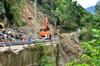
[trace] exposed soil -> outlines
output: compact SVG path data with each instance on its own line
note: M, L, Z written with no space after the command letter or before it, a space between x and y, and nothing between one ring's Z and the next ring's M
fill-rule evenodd
M45 14L39 11L38 6L37 9L37 14L36 12L37 16L36 17L37 19L35 21L35 10L34 3L33 3L30 1L28 1L27 5L24 6L22 10L22 14L21 12L22 16L21 16L24 22L25 21L27 24L27 26L31 27L34 32L37 33L42 27L42 25ZM54 30L53 29L52 25L50 23L49 25L50 31L52 34Z
M80 42L78 41L79 33L75 32L72 33L69 33L61 34L61 40L60 38L61 42L61 43L60 47L61 45L60 50L60 62L61 66L65 66L66 63L71 59L76 59L77 62L82 52L82 50L80 46Z

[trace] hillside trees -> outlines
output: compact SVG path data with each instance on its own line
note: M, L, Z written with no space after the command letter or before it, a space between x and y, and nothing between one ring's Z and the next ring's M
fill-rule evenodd
M72 0L49 0L51 1L46 0L42 0L40 5L40 2L38 2L40 6L41 5L43 7L44 11L42 12L46 11L44 12L52 17L52 19L54 19L53 23L56 19L56 21L58 24L57 20L59 19L61 25L62 31L71 31L76 30L76 28L84 26L85 25L81 24L81 21L80 21L82 17L83 17L86 12L85 11L81 6L76 3L78 2L72 2Z
M100 16L100 0L96 5L96 15L99 16Z
M86 24L82 24L80 20L81 20L81 18L85 15L83 14L87 14L85 10L78 4L77 3L76 1L72 2L72 0L62 0L64 1L61 0L57 0L56 5L55 14L59 16L61 22L61 26L62 30L67 31L71 31L75 30L79 27L81 27L85 25Z
M55 11L55 15L59 16L61 22L61 26L62 30L67 31L71 31L69 30L73 31L77 29L78 28L86 27L89 28L93 28L94 27L99 28L100 22L99 24L100 20L99 17L95 16L87 12L86 11L86 10L82 8L79 4L76 3L78 2L73 2L70 0L62 0L64 1L60 0L54 0L56 1L55 5L56 3ZM99 6L96 10L96 11L100 12L99 10ZM98 5L100 5L99 2ZM99 14L97 15L99 16Z
M11 24L15 24L16 26L20 26L24 25L24 23L21 18L20 11L21 13L21 9L24 4L26 0L1 0L1 2L4 6L5 12L6 10L6 15L10 23Z
M4 4L0 2L0 22L4 17L5 13Z
M100 62L99 64L100 60L100 30L95 28L90 30L92 34L92 38L93 37L91 40L82 42L81 45L83 48L83 54L81 56L79 61L73 60L69 63L68 62L66 66L74 66L72 65L77 66L100 66Z

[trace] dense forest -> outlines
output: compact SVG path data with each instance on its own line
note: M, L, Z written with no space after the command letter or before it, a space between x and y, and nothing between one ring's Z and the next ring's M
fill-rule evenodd
M68 66L100 66L100 1L98 2L96 6L96 10L95 13L92 14L88 12L78 4L77 3L75 0L74 2L71 0L37 0L37 6L40 11L48 15L49 17L50 15L51 24L54 25L60 26L60 29L61 33L68 33L73 32L78 30L76 29L80 29L81 33L80 31L80 36L79 38L81 43L80 43L83 50L83 52L78 61L74 60L72 60L65 65ZM20 11L21 13L21 8L23 8L23 7L27 1L28 0L0 0L0 22L2 22L6 24L4 21L7 20L7 22L11 25L13 25L18 27L26 25L26 23L22 20L20 16L21 15ZM48 60L48 64L43 64L43 66L51 66L53 65L49 63L50 62L48 58L47 60ZM33 2L35 1L33 0L32 0ZM45 58L46 60L46 57Z

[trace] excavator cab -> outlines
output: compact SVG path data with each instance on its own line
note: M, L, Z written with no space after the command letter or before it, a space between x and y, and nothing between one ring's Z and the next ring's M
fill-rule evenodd
M42 29L40 29L39 34L38 33L39 38L44 38L51 39L51 35L49 31L46 31Z
M46 17L48 16L44 17L42 29L40 29L39 34L38 33L39 38L44 38L51 39L51 35L49 31L48 22L48 17Z

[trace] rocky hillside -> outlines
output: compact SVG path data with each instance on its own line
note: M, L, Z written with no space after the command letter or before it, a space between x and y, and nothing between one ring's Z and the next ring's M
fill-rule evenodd
M74 32L72 33L61 34L61 36L60 43L61 41L60 50L60 61L59 59L60 63L59 62L60 66L66 66L64 65L72 59L76 59L77 62L80 57L82 52L82 49L80 45L79 38L78 40L79 34L76 32Z
M37 7L36 13L36 17L35 15L35 6L33 5L35 5L33 1L28 1L24 7L22 8L21 17L23 20L23 21L27 23L27 26L31 27L34 31L34 32L38 32L42 27L43 23L43 20L46 15L46 14L38 10L40 9ZM54 32L53 27L49 22L49 25L51 33L53 33ZM49 16L48 15L48 17L49 17ZM35 19L36 18L36 21Z
M82 50L83 49L81 49L79 44L80 44L77 37L78 36L77 33L70 33L68 34L63 34L61 35L61 39L57 42L56 43L57 46L53 46L55 45L51 43L51 45L47 46L45 46L45 43L41 43L43 44L41 45L36 44L34 47L26 48L23 50L22 50L18 53L17 54L12 52L9 48L9 50L4 52L0 52L0 60L1 58L0 62L0 65L3 66L29 66L27 65L35 66L33 65L38 66L46 66L44 65L49 66L49 65L52 66L65 66L67 62L68 62L72 59L76 59L77 62L80 56L81 56Z
M28 51L30 49L26 49L22 51L17 55L10 51L0 53L0 60L1 58L0 62L1 66L29 66L27 65L31 66L28 64L33 64L33 65L36 64L35 66L65 66L67 62L71 59L76 58L78 61L79 56L81 55L82 51L79 44L80 44L78 40L78 36L77 35L79 34L75 33L70 33L66 34L61 34L59 38L60 40L56 43L57 45L58 46L53 48L52 44L51 42L51 46L47 47L43 46L41 47L37 47L33 48L30 50L31 56L28 55L30 55ZM22 7L21 10L20 16L22 20L26 23L26 26L22 27L19 27L19 29L22 28L24 30L30 30L34 33L37 34L37 33L42 27L42 25L44 17L46 14L40 11L38 6L37 8L37 12L36 10L37 14L36 12L37 16L37 18L35 21L35 9L34 2L30 0L29 0L24 4L26 5ZM54 29L52 25L49 22L50 31L53 35L54 32ZM28 33L29 33L29 31L25 31ZM12 28L14 28L13 26Z

